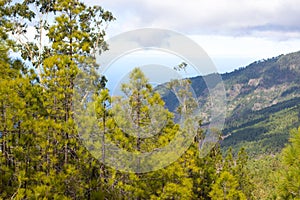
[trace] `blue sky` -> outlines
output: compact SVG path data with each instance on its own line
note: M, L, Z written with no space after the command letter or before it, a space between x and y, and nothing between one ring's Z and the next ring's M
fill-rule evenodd
M89 0L85 3L96 5L100 5L105 9L111 11L117 19L116 21L111 23L107 29L108 37L112 37L123 32L141 28L163 28L173 30L184 34L192 39L200 45L208 54L215 64L219 72L227 72L249 64L254 61L300 50L300 0L209 0L163 0L105 0L101 1L97 0Z

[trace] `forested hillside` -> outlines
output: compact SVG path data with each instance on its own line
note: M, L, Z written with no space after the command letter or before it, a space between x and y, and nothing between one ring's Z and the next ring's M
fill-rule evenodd
M299 180L300 129L291 129L290 142L277 156L263 156L249 159L245 148L236 149L243 146L248 147L246 130L257 126L257 130L265 128L271 136L281 133L284 141L288 137L289 127L295 127L298 123L298 97L296 76L287 72L298 73L297 54L279 57L265 62L253 64L254 71L247 76L241 72L252 68L242 69L223 76L227 88L230 108L225 134L232 133L228 140L221 141L221 134L205 154L201 154L201 145L207 136L202 128L205 118L190 117L194 110L196 101L186 89L201 83L201 76L190 80L177 80L171 83L172 87L183 86L177 90L182 104L177 109L183 117L182 123L177 123L172 112L167 109L161 95L152 87L144 73L138 67L131 71L129 82L121 85L122 96L111 96L106 85L107 79L97 73L96 53L109 50L104 40L107 26L115 20L114 15L99 6L89 6L77 0L31 1L15 2L17 1L0 1L0 199L172 199L227 199L300 199ZM36 37L30 42L26 36L27 27L34 24ZM254 134L249 130L249 143L259 135L265 136L267 132ZM205 87L201 84L199 89L195 89L201 100L201 94L205 94ZM228 148L225 153L219 145L233 145L234 149ZM272 68L262 67L262 63L273 63ZM12 52L18 53L21 58L12 58ZM266 113L270 115L268 123L264 123ZM169 145L175 138L178 145ZM274 127L274 133L270 133L269 127ZM166 147L170 151L158 151ZM183 144L188 144L186 149L182 149ZM170 163L163 163L167 159L171 159ZM53 16L50 21L46 16ZM151 155L144 158L140 155ZM277 76L276 72L284 76ZM205 97L201 102L205 104ZM215 130L217 134L222 130Z
M300 125L299 121L300 113L299 109L300 97L300 92L299 88L300 80L300 51L286 55L282 55L268 59L254 62L248 66L229 73L221 74L227 95L227 114L225 126L222 134L227 136L221 145L224 150L228 149L231 146L236 153L241 147L245 147L247 152L252 155L269 154L279 153L288 140L288 134L287 130ZM209 93L202 76L191 78L193 88L198 98L199 103L203 112L204 126L208 119L210 110L208 97ZM162 95L169 110L174 111L178 103L175 95L169 92ZM207 76L214 76L213 74Z

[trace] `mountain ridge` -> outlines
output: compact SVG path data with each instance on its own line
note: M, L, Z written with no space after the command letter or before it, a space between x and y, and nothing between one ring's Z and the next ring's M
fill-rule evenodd
M250 155L271 154L278 152L283 148L288 139L289 129L299 126L300 110L298 105L300 105L300 51L278 56L254 62L245 67L242 67L231 72L220 74L226 91L227 103L227 115L225 125L222 131L224 135L231 135L222 141L223 150L228 149L230 145L236 153L240 147L245 147ZM202 111L200 115L203 119L204 123L209 121L209 92L204 80L204 75L190 78L192 87L197 97ZM166 103L166 107L171 111L175 112L178 102L175 95L168 91L162 91L162 98ZM213 76L217 74L209 74L208 76Z

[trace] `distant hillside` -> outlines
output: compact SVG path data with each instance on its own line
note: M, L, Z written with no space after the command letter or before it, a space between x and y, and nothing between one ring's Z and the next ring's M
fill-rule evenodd
M276 153L282 148L287 141L290 129L299 126L300 110L300 52L293 53L255 62L246 67L234 71L230 73L221 74L223 79L227 95L228 106L226 122L223 132L224 135L231 135L222 142L222 146L225 151L231 145L235 151L244 146L250 154L255 155L265 153ZM191 78L193 88L197 96L203 111L202 116L204 121L209 118L209 108L207 105L208 91L202 76ZM173 112L179 103L173 93L165 92L162 94L167 106Z

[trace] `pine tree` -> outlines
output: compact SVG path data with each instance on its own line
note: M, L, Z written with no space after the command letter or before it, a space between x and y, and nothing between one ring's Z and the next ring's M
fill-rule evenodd
M1 60L0 69L1 73L0 84L0 103L1 117L0 130L1 134L0 138L1 142L1 170L1 179L4 191L2 191L3 198L7 198L25 193L25 189L30 183L25 177L29 175L33 171L32 167L35 165L35 161L39 158L36 149L35 136L31 129L37 114L37 106L38 100L34 93L38 93L38 88L33 84L37 81L37 77L33 70L28 71L23 63L18 60L12 60L8 58L8 47L2 46L1 51Z
M159 94L153 91L152 87L140 69L135 68L130 75L130 80L128 84L122 84L122 90L125 96L120 98L115 98L115 104L113 112L117 124L124 134L128 135L129 141L135 140L135 145L130 144L130 150L140 153L150 151L161 146L165 141L161 140L168 135L165 131L167 126L171 124L172 114L164 108L164 104ZM137 165L137 171L142 171L141 170Z
M240 190L246 195L247 199L251 199L255 198L253 196L254 185L250 177L250 172L247 166L248 158L248 156L244 148L241 148L239 152L238 151L238 156L236 160L236 165L234 168L234 175L236 178L239 184L239 185L238 189Z
M216 200L231 200L235 199L238 200L243 199L241 200L246 200L246 196L245 195L242 191L238 190L238 183L237 181L232 174L226 171L225 171L221 173L220 176L212 186L212 191L211 189L210 195L211 199Z
M278 196L284 199L300 199L300 156L299 158L300 152L300 128L297 129L299 130L295 129L291 130L290 137L289 142L290 140L290 144L289 144L283 149L282 154L282 170L280 170L279 178L278 191Z
M104 102L109 103L105 100L110 98L107 91L101 92L96 106L98 109L98 119L102 119L99 124L101 132L106 134L106 139L114 143L119 147L131 152L135 152L139 153L150 152L169 144L175 135L181 128L172 121L172 115L164 108L164 104L159 95L153 91L152 87L148 82L141 70L136 68L131 74L129 83L123 85L122 88L125 94L123 97L114 97L112 103L113 109L107 107L105 112ZM113 188L119 192L121 198L125 197L132 199L158 199L156 198L165 199L173 198L178 199L188 199L193 197L193 181L189 173L192 167L194 156L197 156L197 149L193 148L189 153L184 155L172 164L159 170L146 173L115 173L109 172L110 176L107 176L107 182L118 182ZM157 157L156 160L142 160L143 164L147 163L147 166L155 164L159 164L160 160ZM107 122L111 120L111 128L104 131L103 127L104 123L103 118L106 117ZM134 169L140 169L137 165Z
M3 180L9 180L7 192L5 198L68 198L81 198L86 197L90 198L94 195L100 195L101 182L97 181L100 175L99 165L79 142L73 117L73 97L74 81L79 69L94 73L96 66L95 61L96 49L107 50L103 38L105 34L102 25L114 19L111 13L97 6L89 7L78 1L26 1L19 3L7 1L1 1L1 36L8 42L6 33L12 33L24 60L30 61L38 74L18 62L11 63L4 57L7 64L1 65L4 78L1 82L1 96L3 100L10 97L11 101L2 102L2 117L1 130L4 136L0 140L7 158L1 158L1 162L12 162L8 168L14 174L7 172ZM36 15L40 19L36 25L37 35L35 41L23 41L27 26ZM54 23L50 24L44 16L55 15ZM47 46L41 42L47 38L51 42ZM14 81L11 76L15 73L17 77ZM46 38L42 38L46 30L48 33ZM7 85L9 77L11 85ZM36 8L35 13L30 8Z

